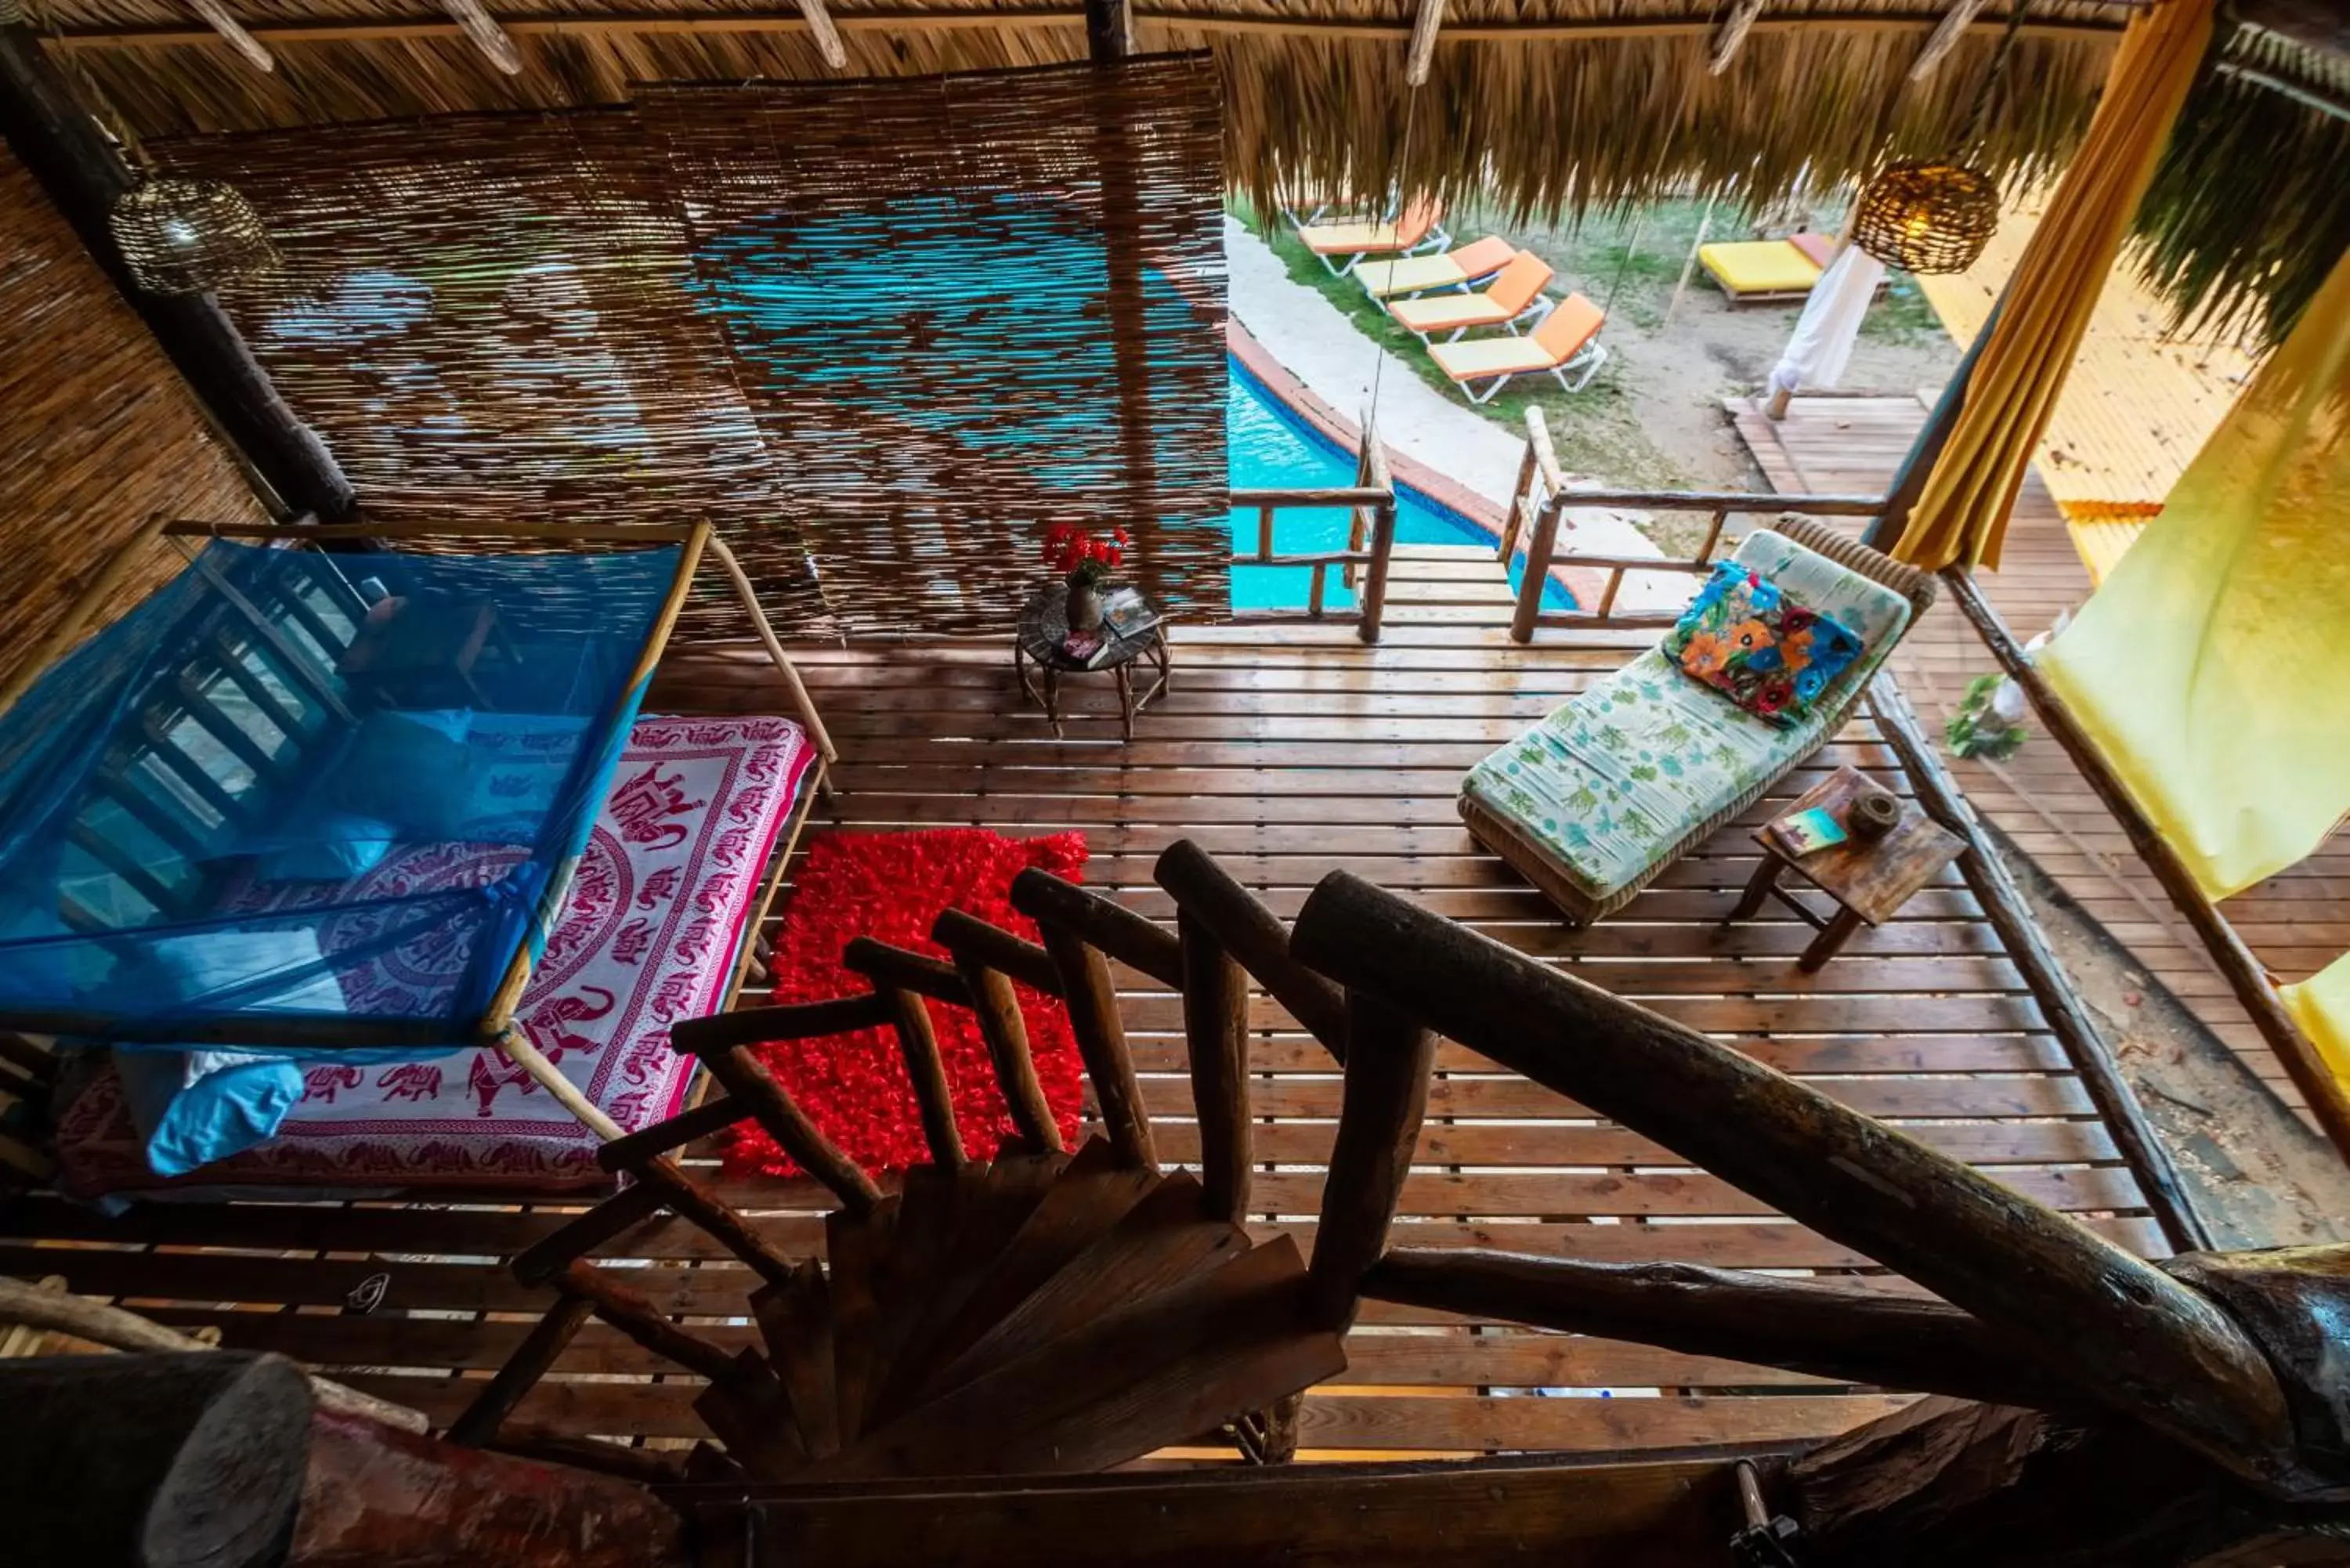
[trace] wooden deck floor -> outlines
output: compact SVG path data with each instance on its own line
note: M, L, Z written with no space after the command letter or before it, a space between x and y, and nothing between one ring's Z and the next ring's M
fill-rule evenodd
M1953 761L1970 802L2130 950L2147 973L2176 995L2287 1103L2303 1110L2302 1097L2184 923L2060 746L2041 738L2002 763ZM1913 398L1821 398L1795 399L1787 420L1774 424L1745 400L1727 405L1740 432L1773 487L1790 491L1882 492L1911 442L1926 411ZM2228 900L2224 911L2258 956L2282 981L2303 980L2350 948L2350 833L2344 833L2300 865ZM2010 526L2001 571L1981 575L1986 591L2019 638L2043 631L2092 592L2091 581L2054 504L2036 475L2027 480ZM1972 677L1997 669L1980 639L1955 610L1941 605L1905 640L1894 664L1913 705L1938 733Z
M1079 720L1062 742L1019 703L1003 649L816 649L807 676L845 753L827 832L972 825L1019 834L1082 829L1092 849L1087 879L1154 917L1170 913L1149 873L1172 839L1196 838L1286 914L1325 871L1342 866L1699 1028L1915 1132L2143 1251L2160 1248L2137 1191L1999 943L1953 873L1814 977L1793 967L1810 932L1780 911L1729 929L1719 925L1754 864L1744 827L1729 828L1607 923L1577 934L1461 828L1451 805L1460 774L1490 748L1625 659L1638 639L1511 645L1498 625L1499 572L1470 553L1413 553L1382 645L1366 649L1343 631L1218 629L1178 636L1173 688L1126 745L1107 716ZM148 1209L119 1222L36 1199L0 1229L0 1274L64 1273L75 1289L124 1298L172 1323L217 1324L230 1345L278 1348L447 1419L516 1342L545 1296L515 1285L502 1261L558 1220L550 1208L249 1205ZM1304 1440L1318 1455L1636 1448L1821 1436L1883 1413L1887 1397L1716 1360L1373 1305L1348 1343L1350 1370L1305 1402ZM1395 1240L1414 1245L1478 1245L1585 1257L1871 1274L1871 1264L1565 1100L1448 1044ZM1281 1011L1259 1000L1253 1052L1263 1229L1310 1235L1341 1086L1331 1062ZM589 1434L686 1436L695 1384L592 1324L525 1407L525 1417ZM745 1273L684 1226L659 1221L627 1239L647 1293L721 1340L749 1342L753 1329L715 1320L738 1308ZM1119 977L1160 1151L1177 1162L1196 1152L1175 997L1128 972ZM818 1251L817 1204L797 1187L732 1184L788 1248ZM1847 761L1900 778L1866 716L1781 791L1783 800ZM691 676L694 706L759 708L777 699L747 662ZM342 1313L345 1294L379 1272L390 1277L383 1305L363 1317Z

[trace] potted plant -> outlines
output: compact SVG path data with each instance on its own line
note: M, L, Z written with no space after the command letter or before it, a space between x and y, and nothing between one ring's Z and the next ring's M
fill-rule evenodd
M1044 561L1064 576L1067 590L1066 620L1071 631L1093 632L1101 626L1103 612L1101 589L1112 570L1120 565L1129 540L1127 531L1120 527L1105 538L1073 524L1055 524L1046 530L1042 553Z

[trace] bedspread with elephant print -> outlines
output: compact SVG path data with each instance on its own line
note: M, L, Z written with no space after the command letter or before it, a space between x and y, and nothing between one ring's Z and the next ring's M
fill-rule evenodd
M669 1049L670 1023L712 1012L723 995L770 855L814 754L798 726L780 718L642 718L636 725L515 1019L521 1034L626 1131L639 1130L682 1109L695 1064ZM307 1069L305 1096L268 1143L169 1183L147 1169L109 1071L74 1098L61 1123L59 1147L67 1184L84 1196L161 1186L604 1186L610 1180L593 1163L598 1139L501 1051L483 1046L407 1061L322 1060ZM521 853L504 846L438 845L392 855L374 875L411 889L488 883ZM452 956L425 937L345 981L382 1012L401 989L431 990Z

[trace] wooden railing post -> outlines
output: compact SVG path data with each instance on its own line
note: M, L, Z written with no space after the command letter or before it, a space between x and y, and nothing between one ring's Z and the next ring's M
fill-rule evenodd
M894 1027L914 1096L924 1135L934 1162L943 1169L958 1169L968 1162L954 1113L952 1092L927 1004L920 994L889 986L881 992L892 1010Z
M1045 944L1058 971L1073 1033L1092 1085L1106 1137L1120 1166L1156 1171L1158 1164L1148 1115L1128 1047L1114 986L1102 950L1055 925L1039 922Z
M1245 1215L1252 1178L1252 1127L1248 1048L1249 987L1246 973L1194 915L1178 913L1183 966L1182 1001L1187 1048L1201 1147L1200 1159L1205 1211L1209 1217L1239 1224Z
M483 1390L450 1426L445 1436L451 1443L479 1448L494 1440L503 1423L551 1367L594 1312L593 1303L584 1296L566 1292L540 1320Z
M1065 1150L1056 1118L1037 1078L1031 1045L1010 974L988 961L988 954L1025 964L1031 952L1035 963L1028 968L1028 984L1057 998L1060 985L1048 953L962 910L948 909L934 922L931 939L948 949L971 996L970 1002L1014 1125L1032 1153L1047 1154Z
M1182 914L1192 919L1344 1065L1347 1017L1343 992L1336 985L1291 958L1289 929L1274 913L1195 843L1180 839L1163 852L1154 867L1154 879L1175 901Z
M1510 630L1511 639L1522 644L1531 642L1540 615L1563 512L1562 496L1555 493L1536 513Z
M1364 1275L1379 1258L1418 1144L1434 1059L1435 1035L1417 1021L1358 990L1347 992L1348 1049L1340 1116L1327 1172L1309 1273L1309 1307L1319 1324L1341 1331L1352 1323Z
M797 1165L833 1192L849 1213L866 1214L880 1199L880 1189L810 1120L764 1064L741 1046L696 1044L683 1024L672 1029L673 1048L697 1054L733 1099L744 1107Z

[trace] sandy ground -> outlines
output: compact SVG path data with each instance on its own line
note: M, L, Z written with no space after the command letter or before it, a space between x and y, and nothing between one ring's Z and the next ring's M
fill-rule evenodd
M1326 402L1353 417L1377 400L1377 426L1389 447L1442 472L1505 510L1523 450L1523 441L1501 425L1448 399L1365 337L1320 294L1290 279L1278 257L1237 223L1226 220L1229 299L1233 315L1278 360ZM1570 516L1575 548L1616 555L1648 556L1660 553L1631 516L1596 508L1578 508ZM1630 574L1617 602L1627 608L1678 605L1689 597L1688 579L1676 574Z

